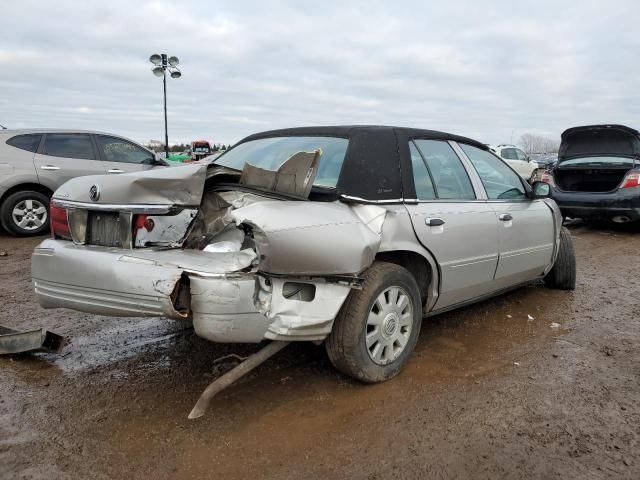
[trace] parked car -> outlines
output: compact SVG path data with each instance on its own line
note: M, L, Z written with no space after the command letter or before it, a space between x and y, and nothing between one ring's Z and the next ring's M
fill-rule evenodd
M102 315L191 319L197 335L215 342L257 342L271 340L324 342L331 362L341 371L364 382L380 382L397 374L415 347L423 318L469 304L541 279L552 288L573 289L575 285L575 261L570 233L561 226L560 210L549 196L550 187L541 181L531 186L482 144L470 139L436 131L389 127L309 127L270 131L249 136L208 165L193 165L114 177L94 176L72 179L55 192L52 202L53 236L36 247L32 259L32 277L37 298L44 308L63 307Z
M533 160L521 149L513 145L503 145L491 146L490 149L513 168L517 173L527 181L531 181L534 176L534 173L540 166L537 162Z
M63 130L30 129L26 130L0 130L0 222L6 231L15 235L39 235L49 228L49 199L54 191L69 179L79 176L97 174L117 174L149 169L165 164L151 151L132 141L119 136L98 132Z
M544 173L541 179L552 186L553 197L559 206L564 216L573 218L604 219L619 223L625 223L640 220L640 135L637 130L623 125L592 125L571 128L562 133L558 161L552 169Z

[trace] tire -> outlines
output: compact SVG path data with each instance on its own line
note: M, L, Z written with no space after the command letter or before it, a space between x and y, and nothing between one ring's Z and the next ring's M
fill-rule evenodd
M560 237L560 245L558 255L555 264L545 277L545 285L551 288L566 290L574 290L576 283L576 261L574 248L570 232L566 227L562 227Z
M5 199L0 207L0 221L4 229L9 233L15 236L22 236L39 235L45 233L49 228L49 197L37 191L19 191L10 195ZM24 215L19 214L24 211Z
M418 338L422 319L422 308L420 293L414 277L404 268L395 264L377 261L364 273L364 282L362 290L352 290L335 320L332 331L325 342L325 347L331 363L341 372L358 380L368 383L382 382L397 375L414 349ZM408 302L404 302L403 297L407 298ZM395 294L396 302L392 301ZM367 331L370 336L367 341Z

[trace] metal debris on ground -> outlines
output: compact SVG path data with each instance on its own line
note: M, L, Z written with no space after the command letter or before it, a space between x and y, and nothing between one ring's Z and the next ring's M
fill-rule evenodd
M528 321L532 321L535 320L535 317L531 316L532 315L527 315L527 317Z
M213 397L258 366L289 344L291 342L285 341L273 341L257 352L248 357L241 363L211 383L204 391L188 416L189 419L195 419L204 415Z
M561 325L558 323L554 322L550 324L550 327L554 329L556 329L560 327Z
M0 325L0 354L12 354L39 351L61 352L66 342L64 337L41 328L22 332L6 327Z

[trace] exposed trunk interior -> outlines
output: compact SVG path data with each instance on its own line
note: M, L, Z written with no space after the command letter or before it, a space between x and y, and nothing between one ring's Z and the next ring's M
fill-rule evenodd
M606 192L614 190L619 186L629 169L629 167L615 169L611 168L605 169L584 169L558 168L554 173L555 182L560 189L566 191L597 192Z

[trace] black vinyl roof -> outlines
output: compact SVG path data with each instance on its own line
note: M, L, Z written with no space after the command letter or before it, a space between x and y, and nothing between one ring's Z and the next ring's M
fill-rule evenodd
M487 146L477 141L468 138L439 131L401 127L366 125L353 125L351 126L317 126L290 128L262 132L251 135L241 140L238 144L264 138L294 136L329 136L349 139L349 144L336 187L341 194L372 201L396 200L403 197L403 175L405 185L413 180L409 178L411 170L408 148L408 140L413 138L448 141L454 141L471 145L487 151Z
M488 147L484 144L475 140L465 137L440 131L433 130L404 127L373 125L344 125L342 126L317 126L299 127L271 130L250 135L239 142L242 143L260 138L264 138L282 136L333 136L345 138L349 138L360 133L381 133L391 131L400 133L411 138L438 139L436 140L454 141L473 145L486 150Z

